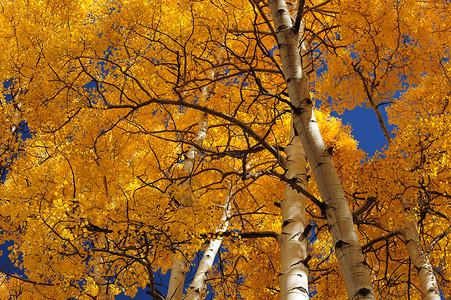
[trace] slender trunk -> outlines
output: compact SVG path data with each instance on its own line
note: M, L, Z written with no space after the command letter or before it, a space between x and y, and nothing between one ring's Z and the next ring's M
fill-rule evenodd
M411 261L418 272L420 282L421 290L424 300L440 300L441 298L436 278L433 272L432 266L430 263L428 255L424 252L419 239L417 222L415 214L411 210L409 204L404 199L403 204L406 213L405 228L405 233L404 233L407 244L407 248Z
M201 298L203 289L205 285L206 279L211 269L216 255L220 247L223 238L219 236L219 238L212 240L205 251L203 256L198 266L195 276L191 285L188 291L187 300L200 300ZM228 221L230 209L230 201L232 197L233 190L233 186L230 184L227 195L225 200L223 214L222 214L219 227L216 233L218 236L222 233L226 231L228 227Z
M307 249L307 241L305 229L305 203L306 197L293 189L287 184L285 188L285 195L281 205L283 225L281 234L278 235L278 241L281 253L281 270L279 276L280 290L281 300L288 300L309 299L308 284ZM293 127L291 124L290 137L290 141L286 148L287 159L286 166L287 168L286 175L288 179L296 178L299 184L305 189L307 184L306 167L307 163L305 153L301 143L300 137L296 135Z
M187 261L183 255L184 254L176 253L173 258L172 264L171 273L168 289L166 300L178 300L182 299L184 281L185 279Z
M96 254L94 261L94 274L93 278L98 288L98 292L97 297L98 300L108 300L112 299L109 288L108 284L100 272L100 266L103 262L103 260L101 256Z
M183 287L185 279L187 264L183 251L174 255L172 263L171 273L166 300L181 300L183 293ZM189 176L193 172L197 154L197 150L195 146L190 146L183 167L183 172L185 176ZM198 130L194 142L197 145L201 145L205 139L208 126L208 122L207 113L202 113L199 119ZM192 205L191 193L189 192L190 186L189 181L184 182L187 186L182 205L189 206L187 205Z
M195 138L193 142L194 142L195 145L202 145L203 141L205 140L208 127L208 117L206 113L202 113L199 118L198 125L198 130ZM190 175L194 168L195 161L197 156L197 150L195 146L190 146L189 150L188 151L187 156L184 162L183 169L183 173L188 176Z
M97 300L108 300L112 299L112 294L111 296L109 285L108 283L102 275L100 270L102 263L103 265L103 260L102 255L98 252L96 252L94 259L94 267L93 278L98 288ZM99 245L102 245L104 242L104 238L105 237L101 236L98 239Z
M329 229L335 245L335 252L347 289L348 299L375 299L368 266L366 265L353 222L352 215L347 203L342 187L332 160L331 154L326 148L318 128L313 112L313 107L309 92L309 83L307 74L303 74L298 44L299 38L292 28L291 18L285 0L269 0L269 5L277 32L278 46L280 54L289 96L293 107L293 120L295 135L299 135L305 150L322 198L324 202L324 212L329 225ZM301 29L300 35L304 34Z
M12 90L13 101L12 99L12 104L14 108L13 115L12 113L11 119L12 123L11 127L11 131L14 135L15 134L19 125L23 119L22 106L22 104L20 100L20 96L25 93L24 89L20 88L18 90L14 92Z

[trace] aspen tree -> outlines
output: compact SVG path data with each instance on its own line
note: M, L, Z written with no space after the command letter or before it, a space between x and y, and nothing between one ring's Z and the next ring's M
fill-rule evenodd
M294 189L286 183L284 200L281 202L282 218L282 231L278 237L278 241L281 253L281 271L279 275L279 279L281 292L281 299L309 299L308 284L307 238L305 208L305 196ZM286 148L287 160L287 170L286 174L287 178L295 180L297 185L305 189L307 181L306 170L307 162L299 136L295 134L294 126L291 126L289 143Z
M159 272L180 274L171 284L171 294L182 292L185 274L170 263L175 252L190 262L205 247L203 237L214 235L221 213L225 181L241 178L234 192L228 230L222 236L219 264L212 267L209 282L217 298L274 299L308 297L309 284L317 299L343 299L347 297L342 278L348 287L348 298L420 298L419 281L411 266L419 252L430 260L441 294L448 296L451 257L448 253L451 208L450 202L450 63L448 50L450 43L449 1L420 2L413 0L301 1L298 8L291 2L258 0L166 1L17 1L5 0L0 8L0 75L4 84L1 106L0 153L4 184L0 188L0 243L12 243L10 261L24 270L24 278L4 271L10 282L19 282L17 290L24 299L55 298L94 299L107 280L110 295L126 294L133 297L144 286L155 299L164 299L159 290ZM374 110L390 145L366 156L352 136L350 126L344 126L329 114L339 113L365 103ZM405 220L399 200L406 188L413 189L417 229ZM309 180L305 214L297 190L302 191L304 159L299 143L303 144L315 180ZM198 114L208 114L209 133L204 143L196 145ZM415 231L421 244L411 258L402 243L404 233ZM301 241L307 241L304 214L314 219L313 241L309 246L310 260ZM317 72L306 74L304 59L310 43ZM105 247L96 247L99 232L105 232ZM370 118L352 126L372 127ZM360 250L352 221L357 227L364 254ZM384 105L395 131L385 123ZM110 197L104 198L106 175ZM290 137L288 133L291 110L293 119ZM299 11L294 21L287 11ZM214 57L219 48L225 60ZM313 119L312 99L318 107ZM32 138L21 140L22 133L29 133Z
M441 298L436 278L433 272L432 266L429 260L428 254L424 251L419 239L418 232L418 227L415 214L411 209L411 205L409 204L409 200L403 198L402 203L405 213L405 230L404 234L406 242L406 247L413 265L418 272L421 290L423 297L422 299L429 300L440 300Z
M306 196L295 190L290 184L286 184L284 199L281 203L282 219L282 231L278 237L278 241L281 253L281 270L279 278L282 300L309 299L308 274L308 263L307 244L308 230L305 212L306 208ZM286 177L291 180L295 180L296 184L305 190L307 189L307 161L305 152L299 135L294 128L293 119L291 119L290 126L290 133L289 142L286 148ZM310 54L307 50L308 46L306 40L300 42L301 44L301 60L303 76L307 76Z
M94 256L94 262L93 279L96 284L98 288L98 294L97 296L98 300L108 300L112 299L112 296L110 292L110 285L105 279L102 275L102 269L103 259L100 253L96 253ZM98 241L100 245L104 245L104 237L100 236L99 237Z
M293 128L300 137L324 202L324 212L329 224L330 231L335 245L335 251L346 286L349 299L375 299L368 267L365 262L353 222L352 216L345 197L330 154L327 150L323 141L313 114L312 102L310 95L308 78L303 73L299 48L299 35L303 36L303 32L298 33L293 27L289 11L284 0L273 0L268 2L274 21L274 25L277 31L278 46L291 103L293 107Z
M228 187L223 206L223 212L221 218L219 222L219 226L215 233L215 237L210 240L207 247L204 252L202 258L199 263L193 280L188 290L187 295L187 300L201 300L203 290L206 283L207 276L208 276L212 268L213 263L217 254L219 250L223 239L221 235L227 230L228 226L228 220L230 216L231 204L231 200L233 196L233 191L235 187L236 183L229 182L229 187Z
M187 265L187 262L182 249L176 249L172 262L171 275L168 288L168 293L166 299L178 300L182 298L184 287L183 287L185 279ZM185 160L183 166L183 174L186 176L187 180L184 184L184 190L180 205L181 205L180 209L182 210L187 206L192 205L193 200L189 191L190 187L189 179L194 169L197 156L197 150L194 145L190 146ZM198 128L194 143L196 145L201 146L205 138L208 127L208 119L207 114L202 113L199 118ZM183 214L183 211L179 212Z

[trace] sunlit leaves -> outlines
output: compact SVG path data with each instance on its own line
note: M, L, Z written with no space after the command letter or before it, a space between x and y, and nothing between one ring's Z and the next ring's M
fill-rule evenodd
M277 204L283 199L284 149L287 144L291 112L266 3L253 1L5 1L0 9L0 71L6 97L1 103L0 127L2 168L9 173L2 189L0 211L3 241L14 240L11 259L23 268L34 289L26 288L9 277L9 292L22 288L23 295L85 298L98 294L93 274L95 254L103 257L102 275L110 283L113 295L122 292L133 295L152 280L154 272L168 272L175 249L182 249L186 258L193 261L216 231L228 183L235 185L229 228L231 234L224 239L220 261L210 281L218 299L234 296L246 299L277 299L278 293L279 252L273 238L241 239L239 232L279 232L281 225ZM449 26L447 2L363 1L326 2L307 1L304 12L305 39L310 41L317 72L310 73L315 89L312 94L323 108L315 113L329 152L324 155L332 154L364 245L403 226L400 197L410 197L420 219L420 233L425 247L431 245L431 261L446 278L450 257L446 253L450 193L449 78ZM384 103L390 103L389 121L396 127L391 144L369 160L359 148L348 127L329 115L331 109L340 112L362 105L382 110ZM364 249L380 298L404 297L409 266L401 238L396 236ZM306 212L315 222L310 265L313 290L340 300L343 287L336 282L340 276L321 209L310 202ZM194 144L199 114L208 113L209 127L204 143L195 147L199 154L189 175L182 171L187 152ZM27 124L31 138L23 141L21 129ZM320 199L313 179L308 191ZM355 213L369 202L370 206L364 212Z

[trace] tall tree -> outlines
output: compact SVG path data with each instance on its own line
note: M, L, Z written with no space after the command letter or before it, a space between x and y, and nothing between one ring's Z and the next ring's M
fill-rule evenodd
M293 124L295 135L299 135L306 152L321 195L324 202L324 213L328 221L330 230L335 246L335 250L346 285L349 299L373 299L374 297L369 271L361 250L350 210L333 163L332 158L323 141L314 115L308 79L303 73L301 58L301 53L299 49L299 27L293 26L288 8L285 1L268 1L274 20L274 24L277 31L278 44L288 91L293 109ZM306 47L301 42L300 47Z
M233 196L233 190L235 184L230 183L226 194L219 226L215 233L215 235L213 239L209 241L208 246L205 250L201 260L200 261L195 275L192 283L188 291L187 296L187 300L194 300L201 299L203 289L206 284L206 279L212 268L213 263L221 245L223 237L220 235L227 231L228 223L228 219L230 216L231 200Z
M418 244L429 258L440 292L449 295L449 256L445 250L449 241L449 121L450 70L448 49L450 44L449 2L431 1L298 1L187 1L3 1L0 7L0 72L3 83L0 148L2 176L0 215L2 242L12 241L10 260L24 271L20 276L4 268L10 292L24 291L22 296L91 299L106 285L110 297L122 293L133 296L144 286L155 299L165 299L159 276L171 270L173 253L182 251L185 261L192 263L215 234L224 211L225 182L238 182L230 206L227 230L223 232L218 264L211 270L207 285L209 294L221 300L230 297L249 299L304 298L420 298L420 285L406 247L401 247L406 225L400 198L410 198L417 221ZM369 159L358 147L349 127L329 115L364 104L373 110L390 144ZM201 145L197 137L199 115L208 115L209 129ZM303 202L299 194L305 195L305 215L312 219L311 242L307 247ZM308 158L307 175L304 171L304 162L300 140ZM195 167L183 172L195 152ZM395 130L391 131L385 116L384 105Z

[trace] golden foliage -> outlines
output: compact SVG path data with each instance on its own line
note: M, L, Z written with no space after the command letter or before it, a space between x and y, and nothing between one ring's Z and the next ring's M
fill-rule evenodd
M131 296L154 280L154 273L170 271L172 254L183 247L185 257L192 262L214 234L220 218L228 180L236 182L229 231L222 244L221 261L209 281L219 299L240 295L243 299L278 299L279 252L272 238L240 238L239 232L280 232L280 210L273 204L283 200L285 147L288 143L291 109L286 96L286 87L268 8L262 1L133 1L58 1L5 1L0 6L0 77L4 85L0 119L0 148L2 176L7 177L0 190L0 221L2 242L13 241L10 258L24 273L29 283L2 276L0 298L8 298L21 289L23 299L69 298L88 299L97 295L99 289L93 279L95 255L101 255L104 262L100 272L110 285L112 296L123 292ZM368 264L372 270L378 298L420 297L412 286L417 284L400 233L371 244L378 237L404 229L400 197L411 198L419 218L421 240L441 278L440 287L446 296L450 294L447 250L450 208L450 77L449 48L450 42L449 3L445 1L307 1L304 13L305 34L299 38L308 40L312 49L312 94L320 107L315 113L325 141L330 150L353 212L370 203L366 210L354 216ZM344 289L322 211L311 202L306 208L315 226L315 237L310 245L311 291L316 291L318 299L342 299ZM366 105L377 112L387 102L389 120L396 129L388 146L369 159L352 136L351 128L329 114ZM194 145L199 113L209 114L208 132L190 175L182 172L187 150ZM310 180L309 193L320 199L314 180Z

